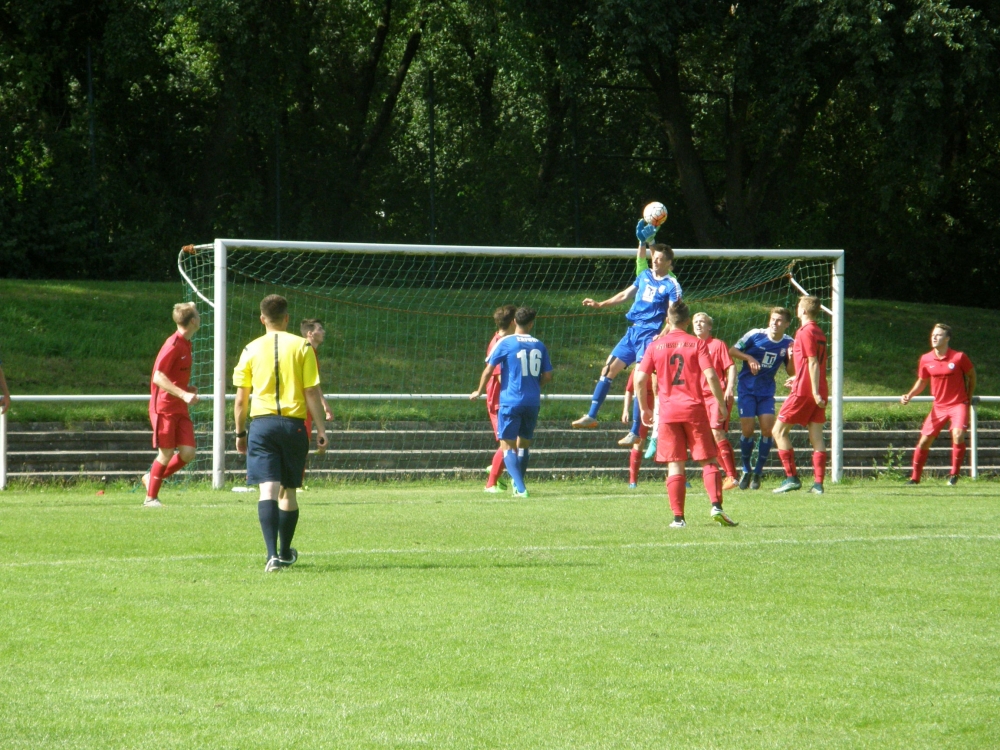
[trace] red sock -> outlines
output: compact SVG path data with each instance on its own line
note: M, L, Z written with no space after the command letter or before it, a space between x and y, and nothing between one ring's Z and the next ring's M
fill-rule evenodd
M703 467L703 482L707 493L712 504L721 504L722 500L721 474L719 468L716 464L708 464Z
M963 463L966 451L966 443L959 443L952 446L951 474L955 476L959 474Z
M684 473L675 475L669 475L666 480L667 492L672 511L675 516L684 517L684 512L686 489L686 477Z
M644 439L649 435L650 427L644 424L640 423L640 430L639 435L640 439Z
M823 484L825 473L827 456L826 452L814 451L812 456L812 460L814 475L814 482L818 484Z
M637 484L640 469L643 456L642 450L636 450L634 449L630 451L629 458L629 480L630 484Z
M786 476L791 477L797 476L797 472L794 455L794 450L779 450L778 453L786 474Z
M727 438L723 438L717 443L719 451L719 459L727 477L735 479L737 476L736 471L734 454L732 446Z
M166 466L158 461L154 460L150 470L150 478L148 483L147 498L158 498L158 493L160 489L164 476L166 470Z
M925 449L916 448L913 456L911 480L918 482L921 480L922 472L927 461L929 453L929 451Z
M165 479L175 473L186 465L187 463L180 458L180 454L178 453L173 456L163 471L162 478Z
M490 471L486 487L491 487L495 486L498 479L505 467L504 460L504 452L499 447L493 457Z

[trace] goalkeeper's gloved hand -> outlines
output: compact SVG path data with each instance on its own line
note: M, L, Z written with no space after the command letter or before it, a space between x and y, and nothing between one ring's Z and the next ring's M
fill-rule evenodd
M640 243L647 244L655 237L658 227L646 223L644 219L640 219L636 227L636 235Z

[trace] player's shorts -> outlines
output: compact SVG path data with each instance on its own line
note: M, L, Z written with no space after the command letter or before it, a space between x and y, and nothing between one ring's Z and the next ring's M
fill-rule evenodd
M519 405L521 406L501 406L497 416L497 438L511 443L519 437L528 440L533 439L539 410L538 406Z
M487 400L487 410L496 440L500 440L498 425L499 402L491 403Z
M255 485L267 482L279 482L288 489L301 487L309 445L309 437L306 432L303 419L272 415L254 418L249 427L247 461L247 485Z
M730 410L725 409L725 407L720 407L714 396L710 394L704 396L705 404L710 426L713 430L728 431L730 423Z
M943 407L933 406L924 423L921 430L921 436L937 437L946 423L950 422L950 430L958 429L965 430L969 429L969 406L965 404L958 404L953 406Z
M793 394L789 396L783 404L777 419L785 424L806 426L812 423L826 423L826 407L817 405L811 394L807 397L800 397Z
M748 393L738 393L737 398L737 408L740 418L752 418L764 415L775 415L775 399L773 395L769 396L759 396Z
M627 331L625 335L612 350L611 356L620 360L627 366L641 360L648 345L659 332L659 328L652 328L631 326Z
M196 446L193 424L188 414L153 414L151 418L153 430L153 447L159 449L172 450L180 446Z
M680 461L686 461L689 449L693 460L702 461L717 457L718 453L717 445L713 437L709 423L705 422L661 423L658 428L657 450L655 460L661 463Z

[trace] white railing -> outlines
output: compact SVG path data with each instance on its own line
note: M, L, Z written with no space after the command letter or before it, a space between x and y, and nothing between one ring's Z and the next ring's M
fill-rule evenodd
M29 402L148 402L151 397L147 394L132 395L12 395L11 400L16 403ZM361 401L378 400L468 400L468 394L324 394L327 400ZM978 478L978 403L1000 403L1000 396L977 396L970 408L969 448L970 460L970 478ZM0 414L0 490L5 489L7 484L8 414ZM842 399L844 403L898 403L899 396L846 396ZM551 401L590 401L592 396L588 394L542 394L541 399ZM912 398L911 403L929 403L934 400L926 395ZM622 401L623 395L608 395L608 400ZM202 401L214 401L211 393L198 398ZM224 401L235 400L235 394L226 394ZM775 401L782 402L785 397L778 396ZM840 476L832 476L832 481L839 481Z

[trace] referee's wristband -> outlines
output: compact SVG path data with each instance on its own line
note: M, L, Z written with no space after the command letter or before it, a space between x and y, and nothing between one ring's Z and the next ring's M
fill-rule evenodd
M244 431L240 432L236 432L234 433L236 438L243 438L247 437L248 433L245 429Z

